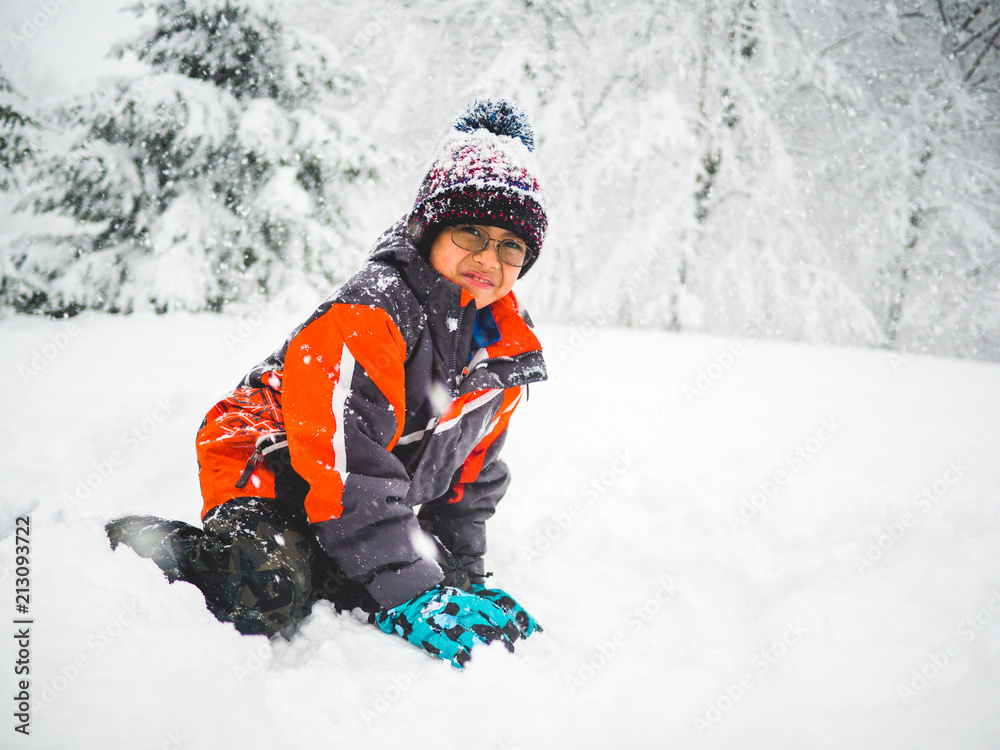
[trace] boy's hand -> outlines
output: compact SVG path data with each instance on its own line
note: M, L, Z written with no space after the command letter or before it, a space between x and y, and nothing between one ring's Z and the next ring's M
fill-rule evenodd
M472 584L472 590L476 595L495 603L512 617L522 637L527 637L536 632L541 632L543 629L537 621L508 593L500 589L487 589L484 584Z
M437 586L393 608L375 613L370 620L386 633L396 633L431 654L452 662L453 666L461 669L470 658L471 649L478 643L503 642L508 651L514 652L513 642L520 636L520 628L505 610L488 599L447 586Z

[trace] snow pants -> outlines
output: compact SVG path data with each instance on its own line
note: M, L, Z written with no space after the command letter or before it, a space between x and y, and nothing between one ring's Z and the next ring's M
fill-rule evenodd
M304 511L282 501L249 497L235 499L216 507L204 519L204 532L193 544L182 576L204 592L208 607L219 620L233 623L241 633L272 635L293 630L295 625L309 613L314 603L321 599L330 600L340 610L359 607L366 611L376 611L378 606L361 584L347 578L324 552L310 530Z
M204 534L195 543L184 577L202 590L209 608L218 619L233 623L241 633L271 635L292 630L311 610L313 604L320 599L331 601L339 611L360 608L370 613L380 608L363 586L347 577L324 551L312 532L303 506L309 486L292 468L287 450L273 452L266 460L275 477L274 498L237 497L212 508L203 517Z

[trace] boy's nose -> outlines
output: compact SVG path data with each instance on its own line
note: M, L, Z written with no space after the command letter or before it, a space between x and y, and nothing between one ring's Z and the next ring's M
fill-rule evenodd
M491 267L500 267L499 250L499 241L490 239L486 244L482 250L475 254L476 259L483 265Z

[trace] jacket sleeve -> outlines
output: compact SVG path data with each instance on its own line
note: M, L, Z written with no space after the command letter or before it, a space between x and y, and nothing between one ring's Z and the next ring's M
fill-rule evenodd
M436 535L448 550L452 552L476 583L484 581L485 567L484 556L487 548L485 523L493 516L498 502L503 498L510 481L509 469L499 456L505 440L510 417L521 398L522 388L510 388L505 393L501 408L491 427L465 461L448 496L421 508L420 522L427 531Z
M321 545L349 577L362 583L381 607L394 607L444 579L439 565L417 553L413 541L420 530L414 512L400 501L406 496L409 478L402 464L391 452L402 431L405 411L404 366L407 346L395 323L383 309L365 305L334 304L328 311L311 322L290 341L284 358L283 413L293 469L310 484L304 508Z

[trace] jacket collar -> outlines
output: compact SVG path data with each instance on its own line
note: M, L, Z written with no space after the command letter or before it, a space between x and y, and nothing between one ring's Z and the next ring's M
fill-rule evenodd
M455 384L462 383L462 391L473 385L462 381L483 381L484 377L466 378L472 371L493 370L500 378L484 378L490 383L482 387L507 387L545 379L546 375L540 342L521 313L513 292L491 304L490 309L501 335L500 341L477 353L469 367L465 367L472 341L476 312L474 300L467 290L436 272L419 253L407 231L405 217L383 234L376 243L370 256L371 260L387 262L396 267L418 301L427 319L437 353L455 372Z

